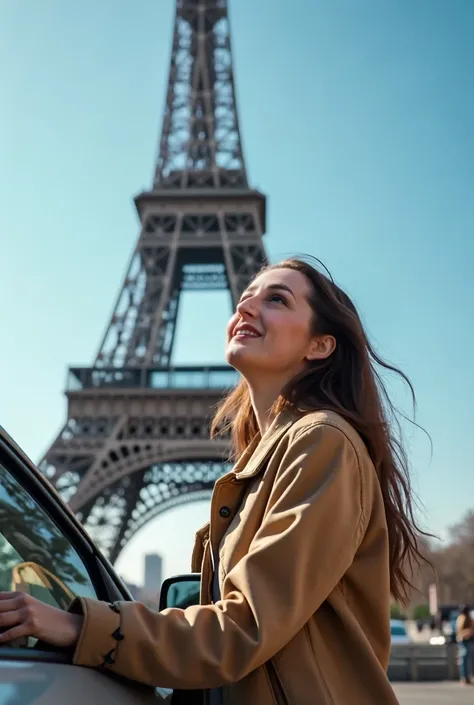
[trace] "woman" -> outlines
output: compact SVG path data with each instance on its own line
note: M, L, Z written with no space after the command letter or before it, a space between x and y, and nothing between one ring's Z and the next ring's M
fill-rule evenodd
M231 432L237 462L232 471L216 482L211 505L211 521L197 534L192 569L202 573L201 605L155 613L138 603L106 603L82 598L74 600L68 612L59 612L24 595L8 593L0 601L0 624L9 628L2 640L31 634L52 644L74 648L74 663L103 668L140 682L180 689L210 689L210 702L232 705L390 705L397 702L386 675L390 649L389 600L405 600L411 588L406 571L421 558L417 546L418 530L413 519L405 456L390 429L386 409L391 407L373 363L392 370L371 349L352 301L330 280L304 261L292 259L264 269L244 292L227 329L226 358L244 378L222 404L214 420L213 431Z
M465 606L461 611L456 621L456 640L458 644L459 660L460 682L466 685L471 685L472 665L474 637L474 624L469 606Z

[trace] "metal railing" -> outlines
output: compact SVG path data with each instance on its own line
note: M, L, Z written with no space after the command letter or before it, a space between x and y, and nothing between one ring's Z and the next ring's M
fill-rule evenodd
M392 645L388 674L390 681L432 681L455 680L459 679L458 656L457 644L434 645L417 643L406 645Z
M156 389L181 389L185 390L198 389L224 390L233 387L238 379L238 374L234 369L224 365L203 367L191 366L184 366L165 368L141 368L137 367L109 368L90 367L82 368L70 368L67 381L67 390L72 392L86 389L109 388Z

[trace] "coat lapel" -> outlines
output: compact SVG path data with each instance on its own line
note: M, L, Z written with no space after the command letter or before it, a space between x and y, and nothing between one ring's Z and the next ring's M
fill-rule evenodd
M248 447L232 471L237 479L244 479L256 476L263 469L266 459L278 441L296 420L297 416L294 413L286 411L278 414L261 439L257 436Z

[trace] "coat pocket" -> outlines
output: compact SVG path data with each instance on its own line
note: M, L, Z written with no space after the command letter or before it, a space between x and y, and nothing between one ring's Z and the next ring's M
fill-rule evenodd
M265 667L273 694L275 701L278 705L289 705L289 701L284 690L283 686L277 671L272 661L270 660L265 663Z

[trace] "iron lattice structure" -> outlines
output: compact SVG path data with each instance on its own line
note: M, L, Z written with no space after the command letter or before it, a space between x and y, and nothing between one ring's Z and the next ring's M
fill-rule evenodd
M92 367L70 369L67 389L68 419L39 466L68 502L91 535L113 562L130 538L153 517L179 504L209 497L216 479L227 469L227 440L209 441L210 413L224 391L236 382L235 372L224 365L213 367L174 367L171 362L181 291L228 289L234 306L244 288L266 260L262 237L265 231L265 196L248 186L236 104L227 0L177 0L169 75L161 139L152 188L134 198L142 228L109 323Z

